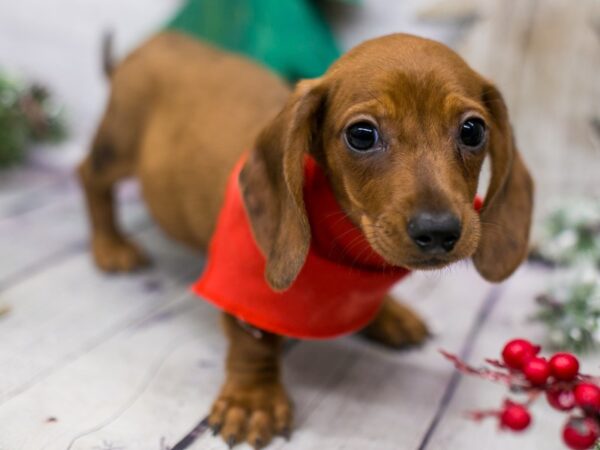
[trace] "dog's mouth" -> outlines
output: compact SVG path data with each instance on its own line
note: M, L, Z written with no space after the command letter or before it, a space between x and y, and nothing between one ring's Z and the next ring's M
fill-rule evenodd
M429 255L419 255L412 247L394 246L385 240L378 239L377 236L369 235L367 239L374 251L378 253L387 263L393 266L405 268L411 270L435 270L444 268L463 259L458 252L454 252L445 254Z
M408 260L406 265L411 269L424 270L432 270L439 269L443 268L456 261L452 259L444 259L437 257L431 257L429 258Z

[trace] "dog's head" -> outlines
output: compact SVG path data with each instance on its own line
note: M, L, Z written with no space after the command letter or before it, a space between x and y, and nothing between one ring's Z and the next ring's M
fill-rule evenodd
M327 174L340 205L360 228L375 251L391 264L412 269L438 268L471 256L479 272L488 280L499 281L510 275L526 256L532 209L532 180L515 146L505 104L497 89L474 71L456 54L442 44L408 35L391 35L363 43L345 55L322 78L300 82L282 111L261 134L241 173L240 184L255 238L267 258L266 279L275 290L286 289L293 281L304 263L310 243L310 229L302 196L304 155L310 152ZM479 214L472 208L485 155L491 158L492 173L483 208Z

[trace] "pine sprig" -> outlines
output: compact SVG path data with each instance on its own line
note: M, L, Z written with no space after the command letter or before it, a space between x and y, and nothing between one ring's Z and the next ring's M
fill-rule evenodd
M588 261L600 268L600 199L581 197L569 199L555 208L544 221L539 229L541 238L536 250L541 257L558 265L569 265L578 264L582 261Z
M66 136L66 129L62 109L55 104L48 90L39 84L26 85L0 73L0 167L5 167L22 161L28 148L32 143L43 142L58 142Z
M553 264L554 270L550 284L546 290L537 297L539 308L533 319L545 324L548 330L549 343L555 347L568 349L579 352L595 349L600 341L600 199L581 198L573 199L553 211L542 225L540 242L536 250L538 255Z
M537 297L539 308L534 318L547 325L549 332L548 336L551 344L559 348L567 348L577 351L583 351L590 350L596 347L600 337L600 276L595 268L590 265L578 264L569 269L560 269L555 273L550 287L542 294Z

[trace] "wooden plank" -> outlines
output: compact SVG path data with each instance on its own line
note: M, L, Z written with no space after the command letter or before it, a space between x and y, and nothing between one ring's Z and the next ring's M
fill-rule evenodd
M42 269L46 266L55 264L61 259L75 253L88 251L89 231L81 190L74 179L70 177L48 192L40 184L36 190L19 199L28 202L27 210L16 211L12 209L13 214L0 218L0 253L4 256L0 262L0 291L22 278ZM131 232L149 225L149 219L144 207L139 200L139 195L135 184L129 183L119 190L119 203L120 221L126 230ZM29 197L42 200L29 203Z
M30 210L44 205L48 203L48 197L60 198L56 194L67 186L69 177L65 174L43 169L33 166L1 170L0 173L0 220L7 217L16 216Z
M3 255L10 255L0 267L0 277L4 290L1 299L12 306L12 310L0 323L3 339L0 345L0 361L10 369L0 373L0 403L8 402L31 389L39 389L49 394L62 393L64 389L46 389L45 378L51 375L59 368L101 344L127 325L161 306L165 296L175 293L181 296L190 281L201 269L200 257L169 242L154 228L141 235L141 242L157 260L154 270L132 277L114 277L98 274L92 265L87 246L87 225L80 192L72 179L66 186L51 193L49 203L0 219L0 248ZM126 229L134 230L149 222L134 187L129 186L120 195ZM71 381L86 390L86 382L73 377ZM13 428L19 439L32 437L29 433L19 433L18 428ZM41 264L39 274L31 277L31 271ZM3 441L4 437L0 437L0 448L5 448ZM20 448L11 443L6 448ZM15 414L17 418L24 419L23 415ZM29 408L39 404L35 400ZM29 277L18 277L22 272Z
M187 431L188 418L208 409L214 391L218 388L221 376L221 357L224 351L219 332L216 310L181 291L147 316L141 316L118 331L92 351L70 361L39 384L0 407L0 416L6 431L0 438L0 448L52 449L87 449L100 448L143 449L159 449L161 442L172 442ZM50 416L56 420L48 423Z
M510 450L531 449L563 450L560 433L567 416L551 409L542 397L533 408L534 423L530 431L519 435L499 432L495 421L491 419L482 423L475 423L465 418L463 413L476 409L493 409L500 406L507 393L505 388L495 385L490 382L470 377L462 377L459 386L449 405L448 409L426 450L445 450L451 448L466 450L495 449ZM480 335L473 343L473 351L468 360L473 364L483 363L483 358L498 357L505 342L515 337L524 337L540 343L544 343L544 330L541 325L532 323L529 318L535 311L535 296L544 290L548 283L549 274L547 270L534 267L525 267L509 282L497 304L485 328ZM600 355L587 355L582 360L582 369L590 373L596 372L600 362ZM443 346L450 351L457 351L458 348Z
M131 322L161 306L170 293L185 290L191 278L200 272L202 264L200 257L168 241L154 228L141 235L141 241L156 258L155 268L132 276L113 276L100 274L93 265L87 252L83 252L58 264L3 292L2 299L13 306L11 312L3 317L1 323L3 338L0 344L0 361L3 366L11 369L0 372L0 405L23 392L68 361L78 357L105 340Z
M160 448L160 444L173 445L191 429L208 409L222 379L223 340L220 335L214 310L183 293L184 286L174 284L160 293L148 292L143 288L144 276L111 278L98 275L78 256L12 290L22 301L23 307L8 325L12 336L0 359L12 375L0 380L0 386L12 386L8 392L3 391L0 420L12 432L0 435L0 447L62 449L73 443L71 449L108 448L108 444L124 448ZM420 275L401 284L397 291L412 297L414 306L430 318L437 319L439 337L420 351L398 353L384 350L355 338L333 341L301 343L286 357L286 379L297 405L297 432L288 448L365 448L398 448L398 443L417 444L434 413L452 371L437 358L436 349L440 341L461 344L489 286L470 270L456 269L445 275ZM159 278L163 283L198 259L183 257L176 263L163 261L164 269L172 272ZM68 286L70 277L72 284L55 302L48 302L41 293L52 279L54 286ZM225 448L220 440L204 435L189 448ZM40 330L31 327L18 331L23 321L40 324ZM45 423L47 417L56 417L57 422Z
M153 333L148 337L152 342L140 342L125 335L130 354L144 353L138 372L130 369L134 357L119 361L123 356L123 341L107 348L103 344L129 326L131 335L155 322L169 323L176 315L179 320L174 328L160 328L161 336L180 336L181 324L190 318L188 310L202 304L199 300L187 298L188 305L181 308L181 299L186 297L188 283L201 271L201 258L167 240L155 228L142 233L141 242L156 259L154 270L132 276L108 276L98 273L92 265L89 254L84 250L5 291L3 298L15 305L13 311L1 323L4 338L0 344L0 362L11 369L0 373L0 415L5 415L8 424L15 420L23 426L8 426L12 432L0 435L0 448L37 448L57 433L71 440L88 429L87 422L77 422L75 431L65 434L61 426L49 427L45 420L49 417L62 416L67 428L74 425L68 420L74 414L78 419L99 402L108 405L89 420L104 421L103 412L120 409L123 398L109 389L127 393L133 379L145 384L148 370L154 370L157 351L160 362L179 347L179 341L164 348L161 339L153 341ZM75 369L59 380L63 385L53 386L54 373L62 373L62 368L78 361L96 348L102 349L86 370ZM94 387L91 373L108 371L99 381L112 380L118 366L126 374L107 390L105 385ZM138 431L127 425L127 437L137 443L144 435L145 420L137 421ZM169 374L151 402L157 403L174 380ZM210 335L199 320L190 322L202 342ZM181 400L189 396L180 391L171 407L180 411ZM204 309L210 309L212 326L217 330L216 312L204 304ZM48 221L57 224L64 214L52 213ZM65 401L66 393L72 392L78 405ZM74 228L80 235L83 228L82 220L75 220ZM197 371L198 360L192 355L190 362ZM196 401L190 401L187 405L196 412ZM65 442L60 440L55 448L66 448ZM172 308L164 310L163 304L173 302ZM92 403L80 403L80 397L88 398ZM177 424L177 414L168 413ZM217 389L220 382L216 381L210 385ZM195 354L193 347L184 356ZM201 368L208 363L200 359ZM176 436L185 434L182 428ZM188 372L182 369L181 373L184 377ZM48 404L48 409L37 407ZM150 448L143 445L132 448Z

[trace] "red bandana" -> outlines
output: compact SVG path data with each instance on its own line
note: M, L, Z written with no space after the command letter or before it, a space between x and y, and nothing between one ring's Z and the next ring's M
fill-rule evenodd
M376 314L384 297L394 284L410 272L405 269L391 266L373 251L359 228L354 225L340 208L330 188L327 178L314 161L308 158L305 168L304 196L312 237L306 261L297 278L287 291L279 293L273 291L264 279L265 259L254 241L239 189L238 178L243 165L243 159L237 163L229 179L224 202L209 249L206 268L200 279L193 285L193 291L214 305L239 319L259 328L278 334L298 338L329 338L354 332L366 326Z
M338 205L324 174L312 159L307 159L304 183L304 198L311 229L312 239L306 261L297 278L286 292L273 292L264 279L265 259L253 239L248 219L242 202L238 179L244 161L239 161L229 179L224 202L209 249L206 269L193 288L195 293L226 312L259 328L282 335L300 338L329 338L357 331L369 323L377 312L385 295L394 284L407 274L407 270L388 265L371 248L359 228L352 223Z

